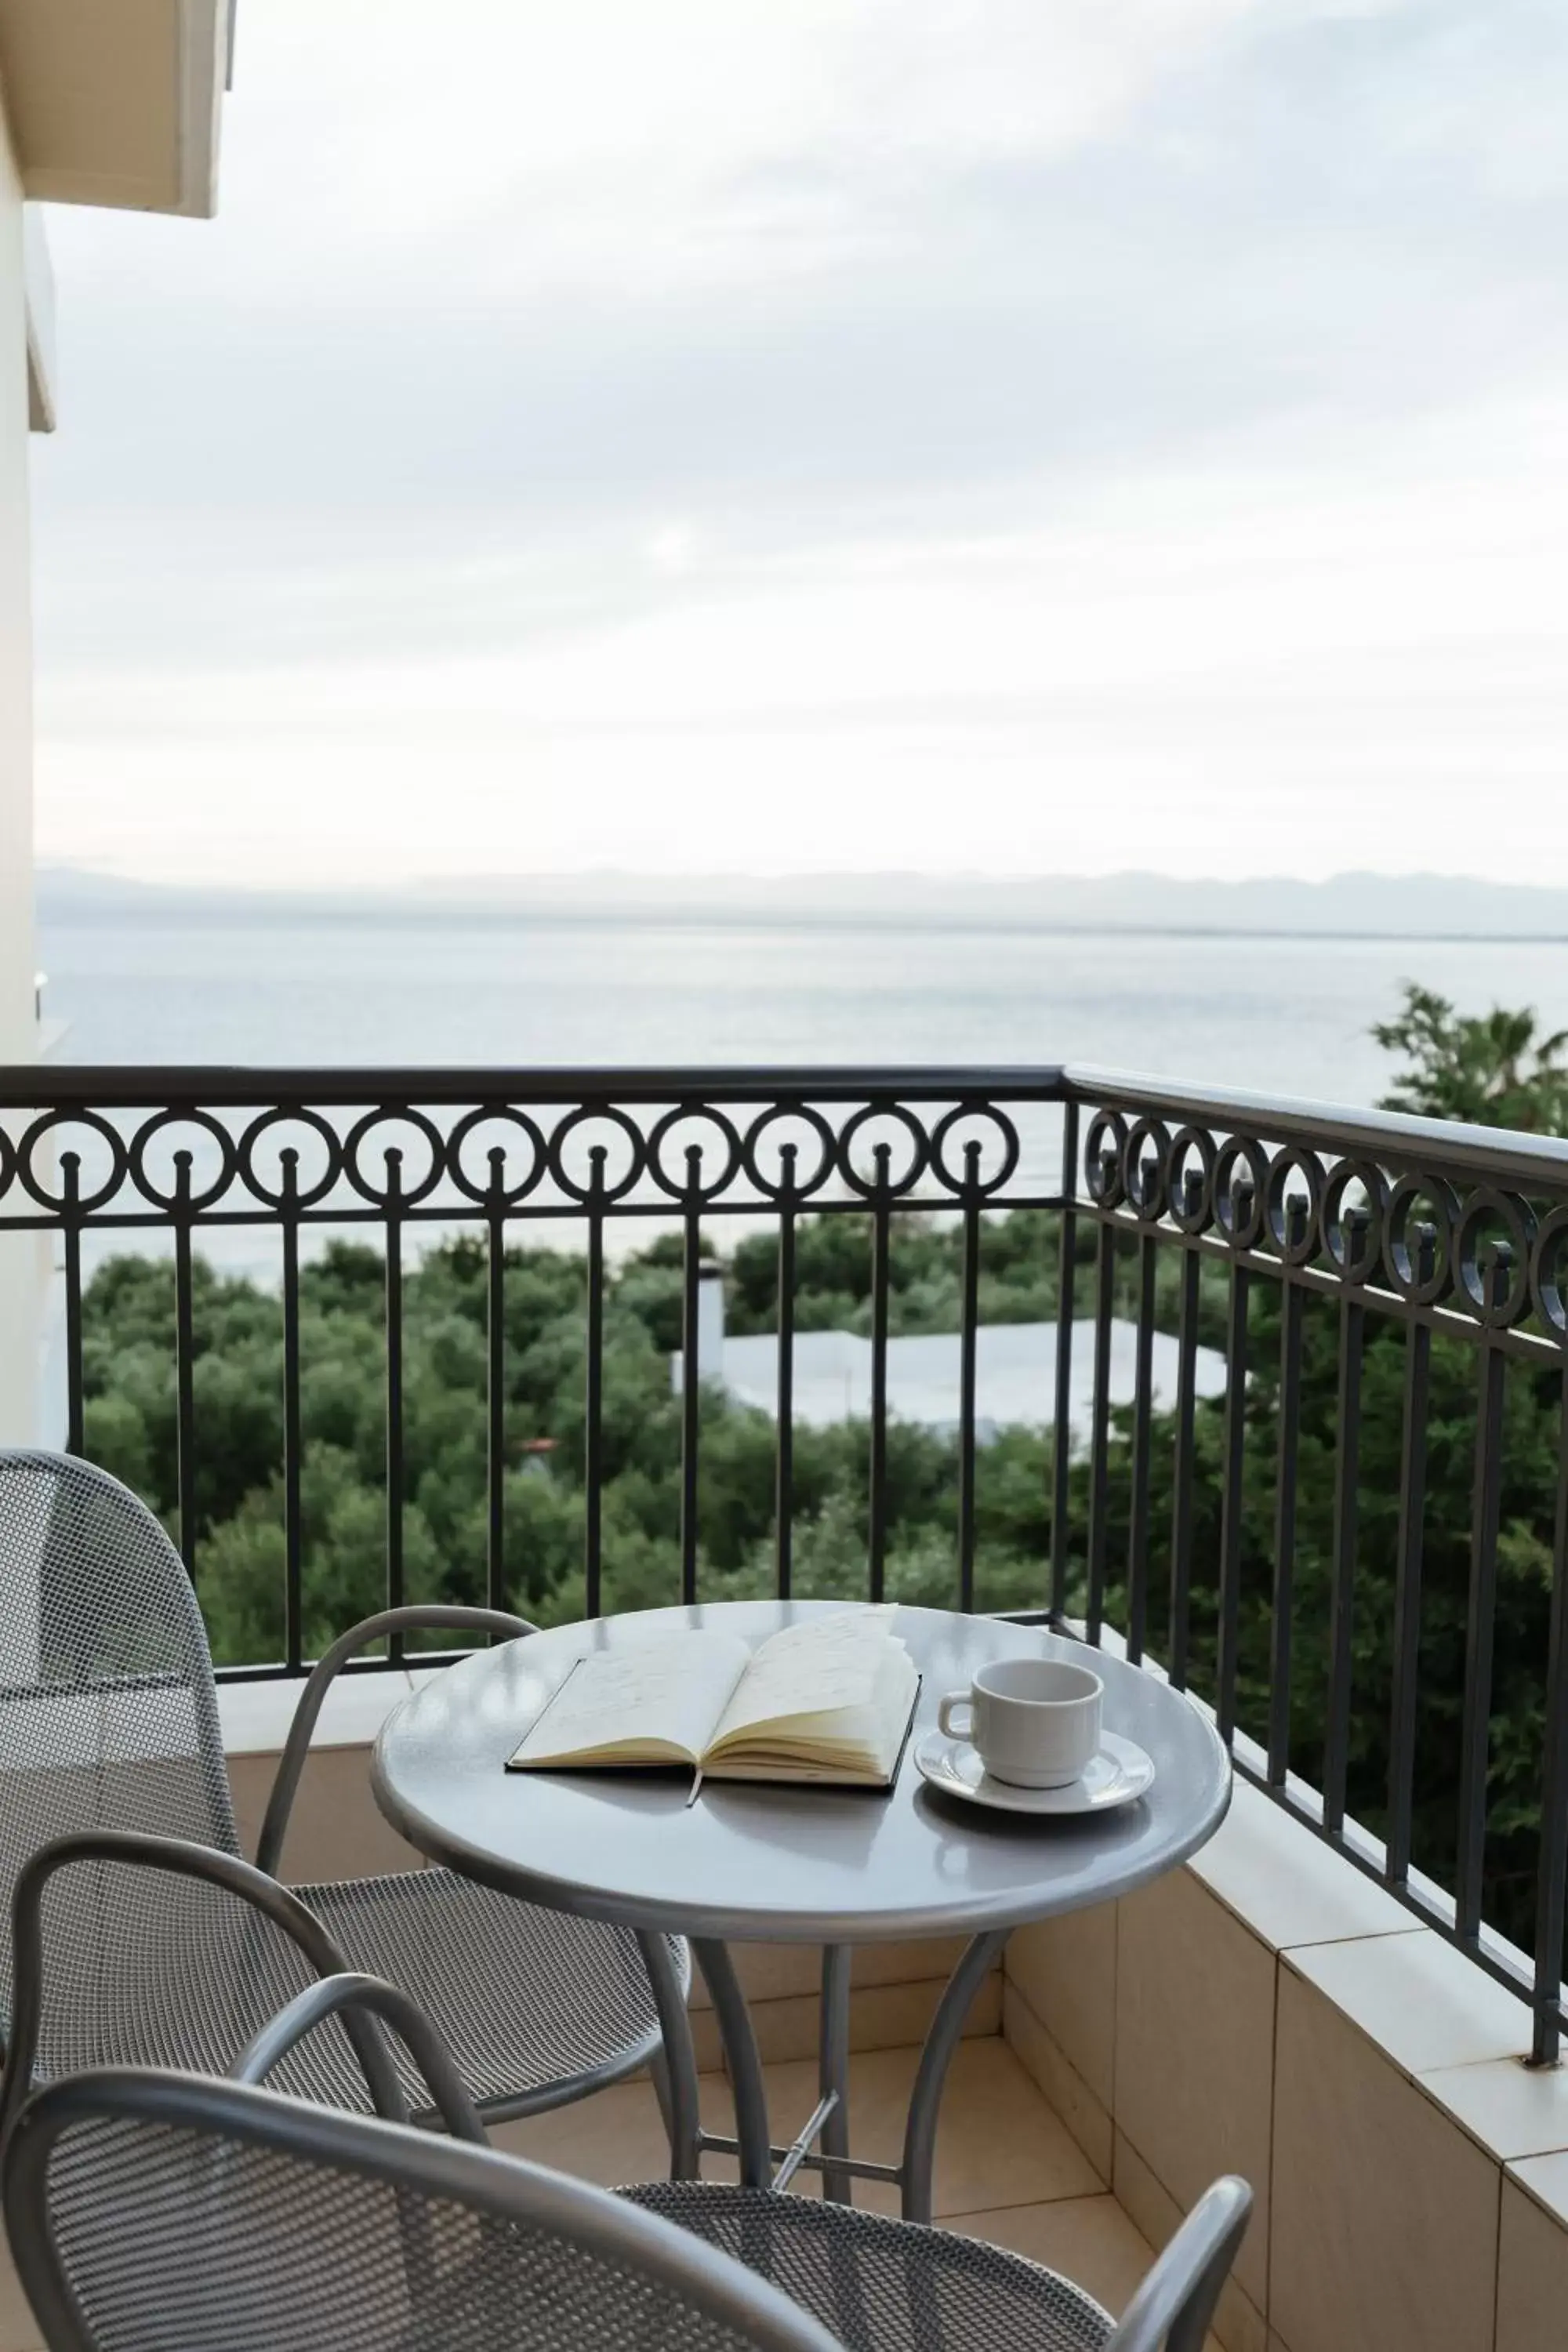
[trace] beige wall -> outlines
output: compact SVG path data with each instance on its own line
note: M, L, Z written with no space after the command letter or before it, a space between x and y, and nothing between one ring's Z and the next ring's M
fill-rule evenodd
M0 1063L31 1057L34 1031L32 988L35 961L32 929L32 712L27 468L28 420L22 197L13 158L0 119Z
M3 118L4 92L0 89L0 1066L33 1059L36 1044L33 991L36 957L32 916L32 701L27 467L28 397L21 188ZM32 1435L41 1255L32 1237L0 1236L0 1443Z

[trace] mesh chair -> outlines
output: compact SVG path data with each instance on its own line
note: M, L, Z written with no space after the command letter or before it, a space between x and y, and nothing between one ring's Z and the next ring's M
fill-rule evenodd
M512 1636L531 1631L523 1621L480 1610L413 1607L372 1617L332 1645L305 1684L278 1772L255 1869L240 1856L205 1627L186 1571L152 1513L116 1480L68 1455L0 1450L0 1903L11 1903L12 1938L0 1937L0 2019L10 2011L0 2131L9 2126L31 2082L122 2061L221 2073L265 2021L314 1978L357 1965L405 1988L437 2021L471 2096L492 2119L542 2112L653 2063L662 2082L680 2170L694 2169L695 2080L684 2006L690 1961L683 1943L566 1917L436 1869L285 1890L272 1877L313 1726L331 1679L353 1652L393 1632L434 1627ZM376 2041L357 2019L318 2036L294 2055L279 2086L331 2104L363 2108ZM421 2081L399 2052L404 2091L417 2103Z
M119 2069L83 2075L46 2088L28 2103L5 2149L4 2205L17 2266L50 2352L835 2352L830 2336L777 2290L693 2238L607 2194L510 2157L425 2132L194 2076Z
M1229 2177L1212 2186L1155 2261L1120 2322L1066 2278L1014 2253L933 2228L789 2195L673 2180L620 2191L641 2209L673 2221L774 2284L833 2331L848 2352L1201 2352L1218 2296L1246 2229L1253 2198L1246 2183Z
M1211 2186L1156 2260L1119 2323L1070 2280L1016 2254L930 2227L780 2193L686 2182L654 2183L622 2189L621 2198L679 2226L775 2287L825 2326L847 2352L1200 2352L1218 2298L1247 2224L1253 2197L1245 2181L1228 2177ZM235 2063L235 2076L251 2085L265 2083L331 2019L381 2020L405 2040L455 2138L483 2137L433 2025L395 1989L359 1976L317 1981L272 2020Z

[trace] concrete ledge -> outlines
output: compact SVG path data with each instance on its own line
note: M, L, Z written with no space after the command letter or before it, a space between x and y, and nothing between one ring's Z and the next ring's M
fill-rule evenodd
M404 1669L388 1669L339 1675L329 1690L312 1738L312 1748L371 1745L392 1709L412 1690L412 1677ZM267 1682L219 1684L218 1708L225 1749L231 1756L253 1753L277 1755L283 1748L303 1684L295 1678Z

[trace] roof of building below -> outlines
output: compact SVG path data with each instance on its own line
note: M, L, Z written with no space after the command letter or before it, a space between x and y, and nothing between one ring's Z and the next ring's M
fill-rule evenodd
M1054 1322L983 1326L976 1334L976 1426L983 1440L1007 1425L1048 1426L1055 1418L1056 1326ZM818 1427L870 1416L871 1350L869 1339L843 1331L797 1333L794 1348L794 1408L796 1420ZM946 1433L960 1424L961 1357L958 1334L895 1338L888 1342L887 1391L889 1413L897 1420ZM775 1334L725 1337L721 1367L701 1366L704 1377L716 1377L734 1401L772 1413L776 1408L778 1346ZM1068 1417L1074 1437L1087 1437L1092 1423L1094 1373L1092 1334L1085 1331L1073 1352ZM1131 1404L1135 1390L1137 1330L1131 1321L1113 1320L1110 1330L1109 1392L1112 1404ZM1152 1334L1152 1402L1158 1411L1175 1402L1179 1348L1173 1336ZM1199 1399L1224 1393L1226 1359L1212 1348L1196 1350L1195 1391ZM672 1384L681 1386L682 1357L671 1358Z

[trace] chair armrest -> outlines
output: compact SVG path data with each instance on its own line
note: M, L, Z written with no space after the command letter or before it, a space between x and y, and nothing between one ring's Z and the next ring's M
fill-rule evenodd
M48 1884L59 1871L80 1864L107 1863L159 1870L205 1881L248 1903L294 1942L319 1977L344 1974L348 1963L314 1914L290 1891L241 1857L184 1840L131 1831L97 1831L72 1834L36 1851L17 1875L12 1899L13 2016L0 2099L0 2141L4 2140L30 2084L43 2001L42 1903ZM398 2097L395 2074L376 2028L357 2016L344 2020L376 2097Z
M374 1614L345 1632L322 1654L303 1685L279 1760L258 1844L258 1866L269 1873L276 1872L300 1775L327 1691L345 1663L355 1654L385 1636L413 1630L459 1630L485 1633L510 1640L537 1631L530 1622L507 1612L448 1604L415 1604Z
M1202 2352L1217 2300L1245 2233L1254 2200L1250 2187L1237 2176L1227 2176L1214 2183L1194 2207L1150 2269L1104 2347L1104 2352Z
M360 1973L343 1973L321 1979L304 1989L258 2033L229 2071L233 2080L260 2086L287 2053L328 2017L358 2008L380 2017L396 2032L422 2074L435 2105L453 2137L487 2147L489 2140L448 2050L429 2017L407 1993L384 1979ZM407 2123L406 2105L399 2092L394 2112L377 2105L391 2122Z

